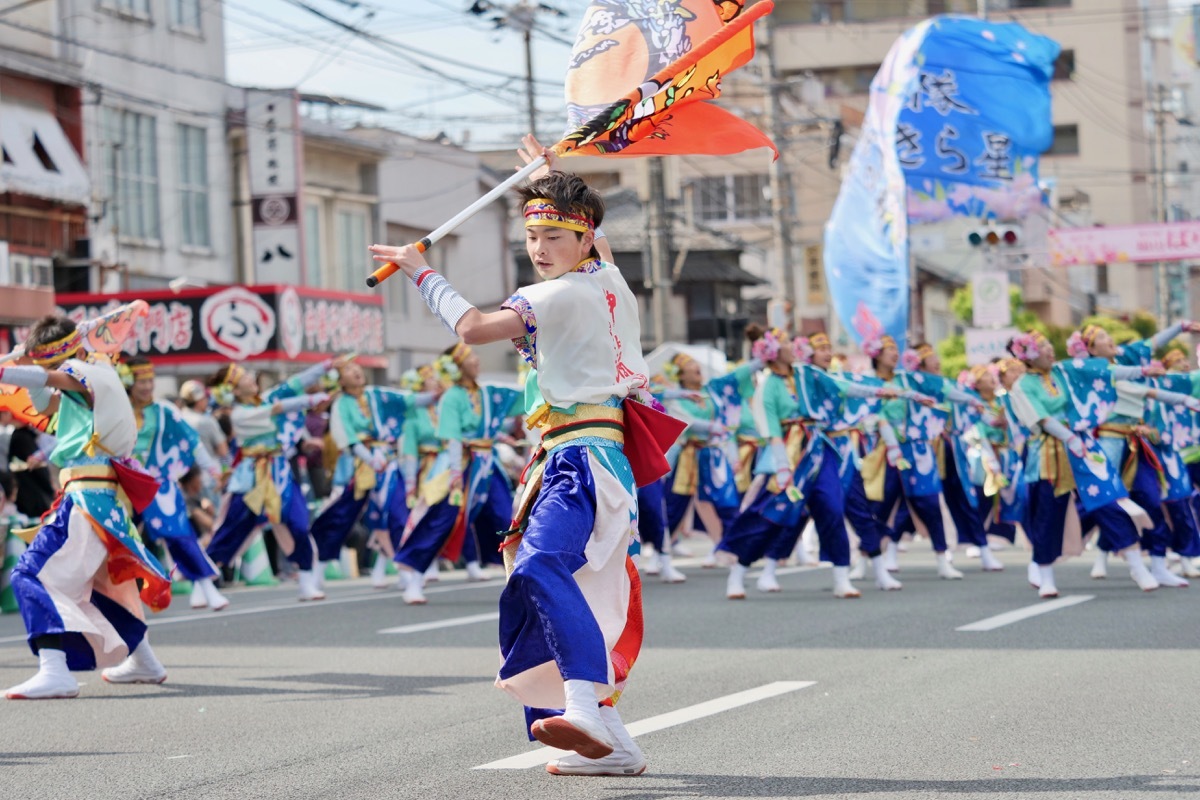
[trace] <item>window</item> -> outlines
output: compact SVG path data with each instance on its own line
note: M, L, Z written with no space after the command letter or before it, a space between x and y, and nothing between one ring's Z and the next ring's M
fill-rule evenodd
M321 278L323 262L321 220L321 205L317 203L306 203L304 211L305 261L304 283L309 286L322 286Z
M1071 80L1075 71L1075 54L1073 50L1062 50L1054 63L1053 68L1052 80Z
M150 13L150 0L100 0L100 7L103 9L116 12L120 14L141 18L149 19Z
M197 31L201 30L200 12L200 0L168 0L170 23L171 27L182 28Z
M769 183L768 175L738 175L732 176L704 177L694 182L693 187L694 212L698 220L711 222L718 221L757 220L770 216L770 205L765 190Z
M105 109L104 162L106 186L116 233L123 236L145 239L158 239L160 235L160 221L158 201L158 173L155 118L130 111Z
M1049 156L1058 155L1079 155L1080 149L1078 126L1074 124L1054 126L1054 136L1052 144L1045 154Z
M211 245L210 233L207 164L206 129L179 123L178 128L179 182L181 209L182 241L185 246L206 247Z
M337 213L335 230L335 234L338 245L338 257L336 265L337 278L333 281L337 289L358 291L364 276L374 268L367 249L368 224L366 211L356 210L342 210Z

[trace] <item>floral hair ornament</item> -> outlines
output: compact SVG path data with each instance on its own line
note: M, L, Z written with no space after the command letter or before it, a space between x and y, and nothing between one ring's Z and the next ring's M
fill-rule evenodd
M797 336L792 343L793 356L797 362L804 364L810 363L814 352L814 348L812 344L812 340L807 337Z
M1032 331L1016 335L1010 342L1008 348L1015 358L1027 363L1037 359L1040 354L1040 335Z
M455 360L452 355L441 355L435 361L433 365L434 372L443 383L455 383L462 378L462 374L459 365Z
M558 208L552 200L544 198L533 198L525 204L523 214L525 221L525 227L544 226L561 228L582 233L595 230L595 225L592 219L576 210L566 214Z
M682 369L690 362L694 362L693 358L685 353L680 352L674 355L668 363L664 364L662 371L664 376L672 382L678 383Z
M786 338L776 328L765 331L762 337L753 344L751 350L753 358L765 362L774 362L782 349L782 340Z
M889 348L899 349L895 339L889 335L884 334L877 339L865 339L862 344L862 349L865 355L872 359L877 358L885 350Z
M1068 356L1073 359L1087 358L1089 355L1089 343L1084 334L1079 331L1074 331L1068 338L1066 342L1066 347ZM1090 328L1096 327L1094 326L1087 326Z
M148 378L153 380L155 376L155 369L153 363L147 363L130 365L122 360L115 365L116 371L121 380L122 384L126 389L130 388L139 380Z
M901 363L902 367L907 371L911 372L919 370L924 360L920 350L908 349L902 354Z
M399 384L401 388L415 393L420 392L424 389L425 382L435 374L432 365L427 364L407 370L401 375Z

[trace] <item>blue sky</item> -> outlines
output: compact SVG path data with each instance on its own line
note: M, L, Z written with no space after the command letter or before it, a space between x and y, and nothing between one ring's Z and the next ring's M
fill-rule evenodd
M299 0L348 24L389 40L383 48L327 21L287 0L224 0L228 79L233 84L266 87L292 87L366 101L390 109L369 119L423 137L445 131L457 141L468 135L470 148L515 146L526 127L523 42L521 33L510 29L494 30L492 23L466 12L473 0L376 0L370 3L347 0ZM572 42L588 0L549 0L569 15L564 19L542 14L534 38L534 59L540 130L544 138L556 139L564 127L562 81ZM496 0L506 6L515 0Z

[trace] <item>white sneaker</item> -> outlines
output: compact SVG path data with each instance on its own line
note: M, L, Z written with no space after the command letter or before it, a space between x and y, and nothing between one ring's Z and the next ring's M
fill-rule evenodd
M1030 585L1037 590L1041 585L1041 573L1038 564L1035 562L1031 561L1027 568L1027 579Z
M902 589L902 583L896 579L888 572L884 558L882 555L870 558L875 576L875 583L878 588L883 591L897 591Z
M297 572L298 578L298 598L301 602L308 601L316 601L325 599L326 595L321 588L317 574L312 570L301 570Z
M855 599L861 597L861 592L853 586L849 579L849 567L833 567L834 585L833 593L835 598L844 599Z
M1053 566L1039 566L1039 597L1046 599L1057 598L1059 593L1056 587Z
M208 607L208 599L199 581L193 581L192 589L189 602L190 608L196 610Z
M1176 588L1188 588L1189 582L1183 578L1172 573L1167 567L1165 557L1157 556L1151 556L1151 567L1150 572L1153 578L1163 587Z
M736 600L741 600L745 599L746 595L744 580L747 568L738 562L731 566L727 582L726 593L727 599Z
M372 587L378 589L388 589L389 583L386 572L387 568L387 560L382 554L377 552L374 564L372 566L370 575Z
M776 577L777 562L773 559L767 559L763 569L758 578L756 584L758 591L766 593L775 593L783 591Z
M1108 554L1102 550L1098 550L1089 576L1093 579L1105 579L1108 577L1107 566L1107 560Z
M198 581L205 596L208 607L214 612L222 610L228 606L230 602L226 597L219 592L211 578Z
M6 690L5 697L11 700L64 699L77 697L79 693L79 684L67 668L65 651L42 648L39 652L39 670L34 676L24 682Z
M941 579L950 580L960 580L964 578L964 574L951 565L946 553L937 553L937 574Z
M999 572L1004 570L1004 564L998 560L988 547L980 548L980 559L983 572Z
M860 556L851 567L849 574L849 580L862 580L866 578L866 558L861 556Z
M106 669L102 673L102 678L107 682L117 684L161 684L168 678L165 668L158 660L150 647L148 639L144 638L136 649L118 666Z
M1161 585L1145 566L1140 550L1136 545L1125 551L1125 557L1130 567L1130 576L1142 591L1149 592L1158 589Z
M659 554L654 560L658 570L654 573L649 574L659 574L662 582L668 584L674 584L686 582L687 576L672 565L672 557L668 554Z
M478 561L470 561L466 563L467 580L471 582L484 582L490 580L491 576L485 572Z
M405 586L402 597L403 601L409 605L423 605L428 602L423 592L424 578L423 574L410 571L405 571Z

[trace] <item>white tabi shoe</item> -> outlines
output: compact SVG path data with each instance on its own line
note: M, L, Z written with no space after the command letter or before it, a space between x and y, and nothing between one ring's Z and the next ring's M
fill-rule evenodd
M713 569L718 566L716 554L713 552L708 555L702 560L701 565L702 569Z
M939 578L947 580L960 580L964 578L964 574L951 565L946 553L937 553L937 573Z
M405 603L409 605L423 605L428 602L423 592L424 578L423 574L410 571L403 572L404 588L402 598Z
M1142 591L1147 592L1157 590L1161 585L1146 567L1139 549L1136 545L1127 549L1124 554L1130 569L1130 576Z
M661 564L660 554L648 547L644 547L640 552L638 561L639 567L644 574L652 576L656 576L661 574Z
M673 584L684 583L687 579L686 575L673 566L671 554L666 553L658 555L654 560L658 568L656 572L650 574L659 574L661 582L668 584Z
M387 560L381 553L377 553L375 560L370 572L371 586L377 589L387 589L390 583L387 577Z
M106 682L116 684L161 684L166 680L167 674L164 666L159 662L149 644L148 639L143 638L136 649L118 666L106 669L102 673L102 677Z
M1038 566L1040 576L1039 581L1039 597L1046 599L1058 598L1059 594L1055 582L1053 567L1052 565Z
M478 561L468 561L466 565L467 580L470 582L483 582L491 580L491 576L485 572Z
M1182 557L1180 563L1180 575L1185 578L1200 578L1200 568L1197 568L1196 559L1187 557Z
M980 559L983 572L999 572L1004 570L1004 564L998 560L988 547L982 547L980 550Z
M189 605L191 609L196 610L202 609L208 607L208 600L199 581L193 581L192 592L191 590Z
M15 700L66 699L78 697L79 691L79 684L67 668L65 651L42 648L39 652L39 670L34 676L22 683L6 690L5 695L6 699Z
M861 597L861 592L853 586L849 579L849 567L838 567L836 566L832 568L834 579L834 588L833 593L835 598L844 599L856 599Z
M1162 587L1175 588L1188 588L1189 582L1183 578L1173 573L1168 569L1165 557L1161 556L1151 556L1151 565L1150 572L1152 576Z
M902 589L902 583L891 575L888 570L883 555L871 557L873 569L875 576L875 583L878 588L883 591L897 591Z
M731 566L727 581L726 594L727 599L734 600L745 600L746 594L744 580L747 568L738 562Z
M893 540L887 539L882 556L886 568L888 572L896 572L901 571L898 562L898 546Z
M850 569L848 578L851 580L864 580L867 576L867 570L866 572L867 560L865 557L859 556Z
M561 716L535 721L530 730L535 739L545 745L573 752L588 759L601 759L613 753L615 749L615 743L607 728L599 717L593 718L568 711Z
M1099 580L1108 578L1107 563L1108 553L1098 549L1096 555L1093 566L1090 573L1090 578Z
M326 595L320 587L319 580L316 573L312 570L300 570L298 573L298 600L302 602L307 601L316 601L325 599Z
M230 602L226 597L219 592L211 578L196 582L200 585L206 599L207 606L214 612L222 610L228 606Z
M777 593L783 591L776 577L777 562L773 559L766 559L764 567L757 580L756 587L760 592L767 593Z
M439 582L440 578L440 571L439 562L436 557L424 574L424 583L426 584Z
M1041 573L1039 567L1036 562L1031 561L1027 568L1027 579L1030 585L1037 590L1041 585Z
M670 544L669 547L671 554L676 557L689 558L693 556L693 551L681 542L677 541Z
M550 762L546 768L547 772L556 775L632 777L642 774L646 768L646 762L642 751L629 735L614 707L600 706L601 718L614 743L613 752L607 756L595 759L585 758L576 752Z

